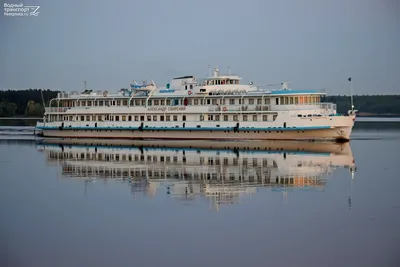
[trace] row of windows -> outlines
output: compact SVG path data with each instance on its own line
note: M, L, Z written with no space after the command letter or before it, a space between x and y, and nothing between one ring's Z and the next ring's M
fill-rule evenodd
M186 115L134 115L136 116L128 115L86 115L74 116L70 115L68 116L62 116L63 121L186 121L187 119ZM239 121L240 118L243 121L275 121L277 115L265 115L267 114L259 115L254 114L252 115L245 114L241 115L207 115L207 121L221 121L221 117L223 121ZM50 115L49 121L57 121L58 118L57 115ZM199 115L199 121L205 121L205 115Z
M187 105L227 105L225 104L233 105L255 105L253 104L262 105L262 104L269 105L270 103L270 98L249 98L240 99L235 98L227 99L218 98L220 99L200 98L184 98L180 99L149 99L146 105L146 99L132 99L130 102L130 106L142 106ZM128 106L128 99L120 99L118 100L93 100L65 101L60 103L60 106L70 107L81 106ZM307 104L320 103L320 96L297 96L293 97L289 96L285 97L276 98L276 105Z
M118 161L129 161L142 162L146 160L148 162L178 162L178 156L161 156L151 155L143 156L145 155L117 154L89 153L78 153L66 152L62 153L51 151L49 154L50 158L59 159L70 159L93 160ZM231 163L234 165L238 165L241 160L243 165L250 165L254 167L261 166L265 167L270 166L277 167L276 161L269 161L268 159L248 158L242 158L242 160L235 158L231 158L209 157L207 158L203 157L199 157L199 164L203 166L206 161L210 165L221 165L221 159L224 165L227 165ZM185 155L179 161L187 162L186 161Z

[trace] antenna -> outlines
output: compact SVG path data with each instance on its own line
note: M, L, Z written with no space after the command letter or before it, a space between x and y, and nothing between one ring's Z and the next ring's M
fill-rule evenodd
M352 77L351 79L351 77L347 80L350 81L350 88L351 104L351 108L352 112L354 109L353 94Z
M228 68L228 74L231 75L231 69L229 65Z
M209 72L209 76L211 76L211 67L209 63L208 68Z
M85 79L84 84L84 88L86 92L87 89L87 81Z

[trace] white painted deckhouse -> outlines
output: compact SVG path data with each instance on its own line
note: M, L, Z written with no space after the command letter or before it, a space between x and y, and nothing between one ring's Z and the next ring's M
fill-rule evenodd
M349 140L355 120L355 110L350 110L347 114L341 115L336 112L336 105L331 103L321 103L320 99L325 93L314 90L288 90L288 83L283 83L282 89L268 90L251 84L240 84L241 77L233 75L220 75L218 68L214 68L214 75L200 80L193 76L176 77L164 88L158 88L154 82L138 85L134 80L129 89L120 90L116 95L107 92L86 90L82 93L74 92L59 92L57 98L51 100L49 106L45 111L43 122L37 122L37 128L45 137L86 138L156 139L182 139L203 140L207 139L236 140Z

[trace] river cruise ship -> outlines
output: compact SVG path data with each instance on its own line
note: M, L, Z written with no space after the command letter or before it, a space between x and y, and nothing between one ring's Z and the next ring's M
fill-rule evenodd
M123 89L114 95L104 91L94 92L86 89L83 93L73 92L59 92L57 98L51 100L42 122L38 122L36 128L45 137L80 138L150 139L201 140L336 140L349 141L355 119L355 111L351 110L346 114L338 114L334 103L321 103L321 97L326 93L315 90L292 90L288 88L288 82L282 83L282 88L273 90L257 87L251 83L245 84L241 83L241 77L234 75L220 75L218 68L214 68L214 74L200 80L193 76L176 77L163 88L158 88L154 82L139 84L134 81L128 89Z

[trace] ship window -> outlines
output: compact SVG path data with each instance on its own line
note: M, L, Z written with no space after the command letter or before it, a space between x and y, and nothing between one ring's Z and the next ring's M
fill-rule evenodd
M253 121L257 121L257 115L253 115Z
M115 116L115 121L119 121L119 116Z
M238 115L233 115L233 119L234 121L238 121Z
M126 121L126 116L124 114L122 117L122 121Z
M116 101L114 99L112 102L113 107L114 106L116 105Z
M303 96L300 96L299 99L299 104L303 104L304 102Z
M97 101L93 101L94 106L97 106Z
M92 121L96 121L96 116L94 114L92 117Z
M289 104L289 98L287 97L283 98L285 99L285 105Z
M170 115L166 115L166 121L170 121Z
M263 115L263 121L268 121L268 115Z
M293 97L290 97L290 104L294 104L294 102Z
M185 90L187 90L187 85L185 85Z
M99 101L99 106L103 106L103 101Z
M135 105L136 106L140 106L140 100L136 100L134 101Z
M294 103L297 104L299 103L299 98L298 97L294 97Z
M277 117L277 115L273 115L273 121L275 121Z
M160 100L160 105L165 105L165 100Z
M210 105L211 101L210 99L207 99L207 105Z
M203 121L204 119L204 115L202 115L204 114L200 115L200 121Z
M132 121L132 116L130 114L128 117L128 121Z
M213 120L213 115L208 115L208 120L211 121Z
M247 121L248 117L247 115L243 115L243 121Z
M72 121L73 121L73 116L69 116L69 120Z
M173 115L173 120L176 121L178 120L178 116L177 115Z
M190 85L190 89L193 89L193 85Z
M121 105L121 101L119 100L117 100L117 106L120 106Z
M127 106L127 100L123 100L123 106Z
M217 104L217 99L212 99L212 104L215 105Z
M229 104L231 105L235 105L235 99L229 99Z
M99 115L98 117L98 121L102 121L102 116Z
M82 101L82 106L86 106L86 101Z
M249 105L255 104L254 103L254 99L248 99L248 101Z
M220 104L225 105L225 99L220 99Z
M86 120L89 121L90 121L90 116L86 116Z
M279 105L279 98L276 98L276 105Z
M139 117L140 116L134 116L134 120L137 121L138 121Z
M80 102L78 101L76 101L76 106L80 106Z
M159 100L154 100L154 105L159 105Z
M215 121L220 121L220 115L215 115Z
M270 98L265 98L264 100L264 104L270 104Z
M186 115L183 115L182 117L182 121L186 121Z
M164 116L162 114L160 117L160 121L164 121Z
M153 117L153 121L157 121L157 116L155 114Z
M257 104L260 105L262 104L262 99L260 98L257 99Z
M151 116L149 116L151 115L147 116L147 121L151 121Z
M224 115L224 121L228 121L228 115Z
M141 105L144 106L145 106L145 100L141 100Z
M144 121L145 119L145 117L144 116L140 116L140 121Z
M152 100L148 100L148 106L151 106L152 104Z

